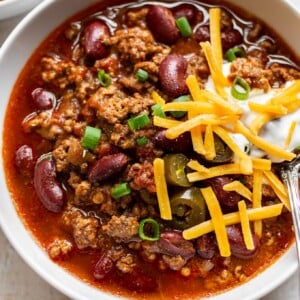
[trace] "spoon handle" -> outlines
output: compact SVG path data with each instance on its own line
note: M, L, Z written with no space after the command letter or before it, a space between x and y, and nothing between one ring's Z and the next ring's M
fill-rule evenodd
M291 211L293 220L295 234L297 253L299 267L300 265L300 208L299 185L298 178L300 163L294 165L290 165L289 167L281 169L281 177L287 188L288 193L291 207Z

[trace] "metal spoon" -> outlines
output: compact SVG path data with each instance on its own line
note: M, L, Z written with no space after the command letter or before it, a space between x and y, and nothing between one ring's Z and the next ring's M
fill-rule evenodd
M291 207L291 211L293 220L295 234L298 264L300 267L300 209L299 178L298 180L300 165L300 156L298 155L293 161L280 164L280 170L282 179L287 188L289 198Z

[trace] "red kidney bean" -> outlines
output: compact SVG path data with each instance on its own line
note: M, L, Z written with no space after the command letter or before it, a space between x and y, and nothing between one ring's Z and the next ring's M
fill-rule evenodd
M243 42L243 38L240 32L236 30L232 29L224 31L222 32L221 33L222 47L224 52L235 46L240 44ZM210 33L209 26L205 25L198 28L197 29L194 35L197 42L203 42L210 41Z
M205 234L197 239L196 246L197 244L197 252L200 257L204 259L212 259L214 256L216 252L217 247L216 246L216 240L214 235L209 234Z
M188 93L188 88L185 81L186 77L186 72L188 64L185 58L181 55L173 54L169 54L161 63L159 69L159 77L161 85L165 93L169 96L175 98Z
M83 44L85 49L86 55L90 58L95 60L105 58L108 54L108 48L102 43L101 39L104 37L108 37L110 36L110 32L108 27L103 21L99 20L95 20L91 22L84 28L83 40Z
M15 154L15 164L18 170L22 175L27 176L31 176L33 173L35 163L34 158L33 151L31 147L27 145L22 145L22 146L18 148Z
M182 233L178 231L167 231L163 233L162 233L159 240L157 244L160 250L159 252L172 256L181 255L184 259L188 260L195 255L195 250L192 243L191 242L186 240L182 237Z
M54 94L42 88L37 88L31 93L32 99L33 107L39 110L46 110L50 109L54 107L56 102L56 98Z
M170 45L175 43L179 37L179 32L175 22L175 19L172 13L168 8L162 6L156 5L152 5L149 9L146 19L147 25L150 30L157 41Z
M134 292L152 292L156 290L158 286L157 283L156 279L149 275L149 273L146 274L145 272L137 268L131 273L123 274L122 273L120 282L125 288Z
M224 52L235 46L236 46L242 43L243 42L243 38L240 32L236 30L232 29L233 30L228 30L221 33L222 44L223 50Z
M188 132L182 134L175 139L170 139L166 138L165 134L166 130L161 130L156 133L153 139L154 144L158 147L162 149L167 151L172 152L186 153L191 151L192 149L192 143L190 133Z
M128 157L124 154L122 153L119 153L115 154L107 155L101 158L93 164L89 171L88 177L91 182L102 181L106 180L121 172L128 163Z
M112 259L108 253L103 253L95 265L93 269L93 275L95 279L99 280L103 279L108 276L108 274L112 271L114 267L114 263Z
M252 234L252 236L254 244L254 249L252 250L248 250L245 245L242 230L240 226L238 225L230 225L232 226L227 226L226 229L229 241L232 254L233 255L239 258L244 259L249 259L254 257L257 253L260 246L260 243L258 238L256 235Z
M220 176L222 177L217 177L209 179L208 182L210 184L214 191L219 202L220 202L221 206L229 208L233 208L237 207L237 203L241 200L241 196L237 193L232 191L232 192L225 191L223 190L223 186L233 181L230 177L226 176Z
M37 194L40 200L45 207L47 209L52 212L57 212L55 213L61 212L65 202L65 194L63 189L59 182L56 179L56 173L54 161L50 157L42 156L37 162L35 166L34 175L34 186Z
M192 5L187 4L183 4L173 9L173 14L176 20L177 19L181 17L186 17L190 24L190 25L194 25L196 23L197 19L198 10Z
M209 26L205 25L197 28L194 34L194 36L197 42L205 42L210 40L210 33Z

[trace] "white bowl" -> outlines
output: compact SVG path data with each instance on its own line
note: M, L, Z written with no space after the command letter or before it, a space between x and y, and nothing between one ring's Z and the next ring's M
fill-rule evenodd
M94 0L74 0L70 1L62 0L45 0L22 20L3 45L0 54L0 80L1 84L0 95L0 116L1 124L0 130L3 131L3 121L8 100L15 81L20 71L33 51L48 34L67 18L82 9L98 1ZM73 299L88 300L92 299L111 300L120 298L111 295L86 284L70 274L51 261L48 256L37 244L18 216L10 198L3 171L0 171L0 189L1 193L0 210L0 224L9 241L20 255L39 275L56 288ZM272 5L270 9L270 1L250 0L231 0L231 2L250 11L269 24L277 31L296 52L300 54L300 42L298 29L300 25L300 5L297 0L286 1L280 0L272 0ZM215 297L216 300L223 300L227 299L234 300L246 300L257 299L263 296L279 285L295 272L297 265L295 247L291 247L282 257L266 270L250 281L228 292ZM1 138L0 147L5 147ZM0 157L0 164L3 165L2 157Z
M2 0L4 1L0 1L0 20L8 19L8 18L19 15L28 11L40 3L43 0Z

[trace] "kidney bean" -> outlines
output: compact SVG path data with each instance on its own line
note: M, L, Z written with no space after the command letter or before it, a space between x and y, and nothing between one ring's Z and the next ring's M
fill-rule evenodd
M27 145L22 145L22 146L18 148L15 154L15 165L20 173L25 176L31 176L33 173L34 167L35 161L34 163L34 158L33 151L31 147Z
M197 19L198 10L192 5L187 4L183 4L173 9L173 14L176 20L177 19L181 17L186 17L190 24L190 25L194 25L196 23Z
M108 54L108 49L103 43L101 40L104 37L108 37L110 36L110 32L108 27L103 21L99 20L95 20L91 22L84 28L83 41L83 43L87 57L88 57L95 60L105 58Z
M42 156L37 162L35 166L34 175L34 186L39 199L45 207L47 209L52 212L57 212L55 213L61 212L65 202L65 194L63 189L59 182L56 179L56 173L54 161L50 157Z
M233 208L237 207L237 203L241 200L241 196L237 193L232 191L232 192L225 191L223 190L223 186L233 181L230 177L226 176L220 176L222 177L217 177L209 179L208 182L212 187L215 193L217 198L221 205L222 206L229 208Z
M188 132L182 134L175 139L170 139L166 138L165 134L166 130L161 130L156 133L153 139L154 144L158 147L162 149L167 151L172 152L186 153L191 151L192 149L192 143L190 133Z
M114 267L114 263L111 257L108 253L103 253L93 268L93 275L95 279L99 280L103 279L108 276L108 274L112 271Z
M156 279L147 273L147 274L143 271L137 268L131 273L122 274L122 278L121 278L120 282L125 288L134 292L152 292L156 290L158 286L157 283Z
M54 94L42 88L37 88L31 93L32 99L33 107L39 110L46 110L50 109L54 107L56 102L56 98Z
M222 45L223 50L224 52L235 46L240 44L243 42L243 38L240 32L236 30L232 29L233 30L228 30L221 33Z
M239 258L244 259L249 259L253 257L257 254L260 244L258 237L256 235L252 234L252 236L254 244L254 249L252 250L248 250L245 245L242 230L240 226L238 225L230 225L232 226L227 226L226 229L229 241L232 254L233 255Z
M231 48L242 43L243 42L243 38L240 32L236 30L232 29L224 31L222 32L221 33L222 47L224 52L225 52ZM209 26L205 25L198 28L197 29L194 35L195 39L199 42L203 42L210 41L210 33Z
M205 42L210 40L210 33L209 26L205 25L197 28L194 34L194 36L197 42Z
M160 250L159 252L163 253L167 255L174 256L179 255L186 260L187 260L194 256L195 254L195 250L192 243L191 242L186 240L182 237L182 233L178 231L171 231L171 230L165 232L161 234L160 238L157 244Z
M102 181L108 179L121 172L128 163L128 158L125 154L121 153L119 153L115 154L107 155L101 158L93 164L89 171L88 177L91 182Z
M152 5L149 9L146 19L147 25L150 30L157 41L170 45L175 43L179 37L179 32L175 22L175 19L172 13L168 8L162 6L156 5Z
M185 58L181 55L173 54L169 54L161 63L159 69L159 77L161 85L165 93L172 98L176 98L180 96L188 93L188 88L185 81L186 76L186 72L188 64Z
M197 239L196 246L197 244L197 252L200 257L204 259L212 259L214 256L216 252L216 240L214 235L206 234Z

